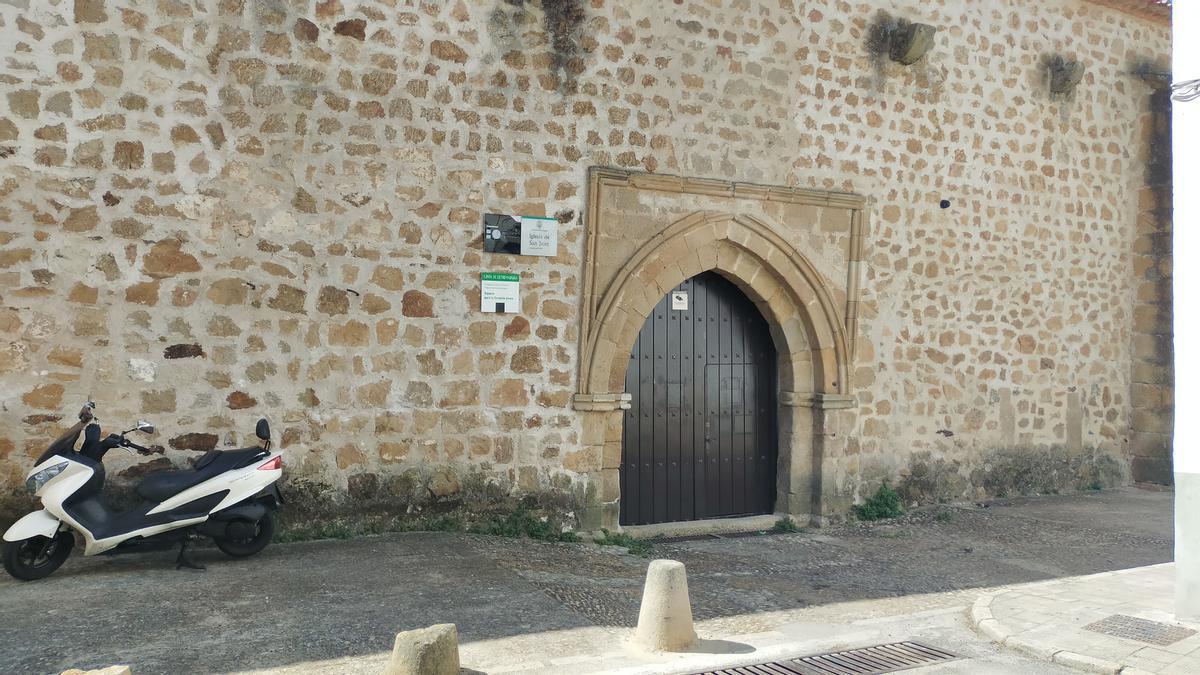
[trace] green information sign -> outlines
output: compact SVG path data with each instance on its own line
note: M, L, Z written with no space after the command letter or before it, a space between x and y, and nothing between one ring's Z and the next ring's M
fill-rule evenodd
M484 272L481 276L481 311L488 313L515 313L520 312L519 275L514 273Z

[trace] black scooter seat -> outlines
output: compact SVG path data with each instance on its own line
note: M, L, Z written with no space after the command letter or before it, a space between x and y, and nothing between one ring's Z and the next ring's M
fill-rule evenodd
M255 460L268 454L266 450L258 447L252 447L243 449L222 451L211 450L195 462L195 469L157 472L148 475L136 486L135 491L142 498L152 502L159 503L190 488L227 471L247 466Z

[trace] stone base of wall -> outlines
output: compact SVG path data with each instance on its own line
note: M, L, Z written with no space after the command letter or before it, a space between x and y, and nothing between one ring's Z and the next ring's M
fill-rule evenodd
M927 453L917 454L901 472L895 487L906 505L1038 494L1055 494L1063 492L1112 488L1128 483L1129 472L1125 460L1100 450L1088 449L1073 451L1057 446L1027 448L1000 448L989 452L969 467L957 460L934 459Z
M444 515L463 523L480 522L518 510L530 511L559 529L591 531L600 528L599 513L606 508L619 509L619 502L602 504L596 482L583 475L573 481L564 474L549 485L527 490L509 480L506 474L486 467L459 472L452 467L430 467L389 475L367 473L350 476L346 489L306 476L286 476L281 488L287 503L278 515L282 531L314 531L331 524L355 533L426 525ZM847 516L857 498L871 495L885 478L894 485L906 506L934 503L1112 488L1129 483L1132 470L1125 459L1097 449L1070 450L1059 446L1026 448L997 448L970 462L933 457L928 453L918 453L898 473L881 466L863 471L867 478L853 490L831 490L823 494L824 514L816 518L818 524ZM35 501L22 490L11 489L0 494L0 531L36 507ZM132 489L137 480L118 477L106 486L105 499L113 509L130 508L136 501Z
M531 512L560 529L587 529L588 513L599 508L594 489L589 489L585 477L573 482L564 474L551 480L551 484L525 489L509 480L506 473L485 467L459 471L452 467L434 467L410 470L391 475L364 473L350 476L346 488L306 476L285 476L280 488L286 502L278 514L280 531L318 531L332 523L355 533L365 533L377 528L391 529L422 525L446 514L453 514L458 521L484 520L520 510ZM12 488L0 493L0 533L26 514L39 507L37 501L21 489ZM112 510L121 511L133 507L139 500L132 490L141 476L123 477L118 475L110 479L104 490L104 500Z
M1135 482L1162 485L1172 485L1174 476L1170 446L1167 446L1152 456L1140 457L1134 457L1131 464L1132 475Z
M0 533L7 529L12 523L38 507L37 502L26 491L23 486L19 489L14 486L10 487L6 486L0 493Z
M451 468L444 467L431 470L412 469L396 475L359 474L351 477L348 491L307 477L286 480L281 487L286 503L279 516L284 529L307 528L329 522L361 524L373 521L417 521L452 512L462 516L505 513L519 508L535 511L569 529L580 529L586 519L591 494L584 481L529 490L512 485L503 474L480 468L458 474Z

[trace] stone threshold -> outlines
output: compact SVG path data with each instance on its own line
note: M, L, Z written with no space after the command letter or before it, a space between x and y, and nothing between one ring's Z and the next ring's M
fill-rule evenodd
M778 520L787 515L783 513L741 517L685 521L621 527L620 531L637 539L649 539L665 537L679 537L712 534L724 534L770 530Z

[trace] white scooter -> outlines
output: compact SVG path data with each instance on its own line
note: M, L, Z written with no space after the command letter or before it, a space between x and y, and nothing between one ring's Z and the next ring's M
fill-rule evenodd
M193 469L150 473L134 489L143 502L122 513L112 511L100 497L106 475L100 458L110 449L121 446L147 455L156 452L128 440L125 435L135 430L153 433L155 427L142 421L132 430L100 440L100 428L91 414L95 404L89 402L80 413L80 421L51 444L27 477L27 490L42 500L43 510L35 511L18 520L3 535L2 551L4 568L16 579L31 580L47 577L67 559L78 535L85 544L84 556L181 543L176 566L202 569L184 556L188 539L201 536L211 537L218 548L232 557L247 557L262 551L275 533L272 513L283 501L276 482L282 477L282 455L270 450L269 425L264 418L255 427L261 446L227 451L212 450L195 461ZM82 430L85 438L78 452L73 448Z

